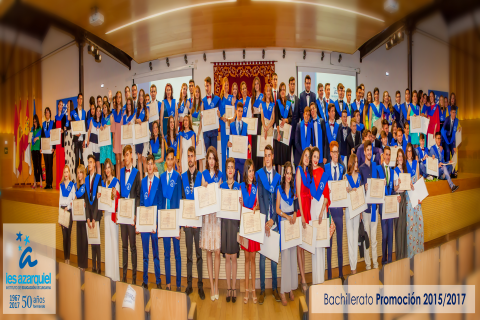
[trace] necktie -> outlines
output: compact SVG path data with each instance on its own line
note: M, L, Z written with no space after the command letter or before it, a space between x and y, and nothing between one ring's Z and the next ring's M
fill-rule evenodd
M241 123L239 122L237 122L237 134L240 135L241 135Z
M48 132L49 123L50 122L46 122L46 129Z
M170 199L167 198L166 201L166 209L170 209ZM168 176L167 182L169 182L171 177L171 173L168 173L167 178Z
M211 99L212 98L211 94L210 96L207 96L207 99Z
M389 183L389 172L388 174L389 170L387 165L385 165L385 169L386 175L387 187Z
M335 182L337 179L337 168L338 167L334 166L334 178Z
M125 169L125 172L128 173L132 170L129 169Z
M273 197L272 193L270 193L269 198L269 213L268 217L271 217L273 210ZM267 171L269 184L271 184L271 178L270 180L271 174L272 173L268 172Z
M94 176L91 180L90 193L91 196L93 192L93 190Z
M151 185L152 181L149 181L149 183L148 196L149 196L151 188Z
M453 119L451 122L449 133L451 135L452 134L453 124Z
M334 127L334 123L330 123L330 126L333 127Z
M277 93L275 89L274 91L274 101L278 100L277 99Z

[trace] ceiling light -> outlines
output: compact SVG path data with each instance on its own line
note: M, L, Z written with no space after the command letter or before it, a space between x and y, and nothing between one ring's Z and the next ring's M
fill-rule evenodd
M187 56L185 53L184 58L185 64L187 64L188 63Z
M265 57L265 51L266 50L262 49L262 59L266 58Z
M387 70L386 75L387 76L389 76L389 72Z
M244 48L243 50L243 58L244 60L246 55L246 51Z
M348 9L330 5L312 2L305 1L283 0L252 0L252 2L261 2L259 1L268 2L279 2L297 4L313 5L316 6L338 10L358 15L375 20L382 22L386 22L385 21L379 18L368 15L363 13Z
M284 60L286 55L286 51L284 48L283 50L283 58Z
M384 10L390 13L394 13L398 11L399 7L398 1L396 0L386 0L384 4Z
M321 61L325 60L324 59L324 52L322 51L321 57Z
M101 86L102 89L104 87L104 83L102 83Z
M204 53L203 56L204 61L206 61L206 53Z
M338 60L339 64L342 60L342 56L340 53Z
M226 58L226 54L224 50L223 52L223 58L225 61Z
M152 62L149 62L149 67L151 71L153 68Z
M109 31L105 34L109 34L111 33L140 22L161 16L167 14L175 12L198 7L211 5L236 2L238 0L221 0L217 1L214 1L195 4L176 8L173 9L160 12L141 18L131 22Z
M306 55L306 50L304 50L303 53L303 58L305 61Z
M169 67L170 66L169 59L167 56L166 61L167 67Z

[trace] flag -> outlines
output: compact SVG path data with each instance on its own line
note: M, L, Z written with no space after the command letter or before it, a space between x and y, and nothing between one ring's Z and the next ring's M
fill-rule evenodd
M16 174L20 174L22 170L23 160L23 153L24 149L22 147L22 142L23 130L22 130L20 118L21 114L21 99L20 102L18 116L18 125L17 132L16 151L17 169L18 173Z
M28 164L29 168L29 174L31 174L31 150L28 137L29 137L30 128L30 124L29 109L28 98L27 100L26 115L24 129L24 133L22 137L22 146L24 153L24 161Z
M19 121L17 109L17 105L15 104L14 124L14 142L13 155L14 153L13 162L13 171L16 175L18 177L17 165L19 161L18 158L17 148L16 148L18 137Z

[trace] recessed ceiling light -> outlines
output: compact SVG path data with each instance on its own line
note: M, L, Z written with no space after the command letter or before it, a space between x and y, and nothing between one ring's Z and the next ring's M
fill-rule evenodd
M238 0L221 0L217 1L214 1L195 4L176 8L156 13L143 18L141 18L126 24L114 29L107 32L105 34L109 34L142 21L148 20L156 17L175 12L188 9L205 6L219 4L236 2Z
M368 15L363 13L348 9L331 5L312 2L307 1L285 0L250 0L253 2L280 2L296 4L300 4L311 5L338 10L358 15L375 20L382 22L386 22L385 21L379 18Z
M105 87L104 86L103 82L101 85L101 88Z
M389 76L389 72L387 70L386 75L387 76Z

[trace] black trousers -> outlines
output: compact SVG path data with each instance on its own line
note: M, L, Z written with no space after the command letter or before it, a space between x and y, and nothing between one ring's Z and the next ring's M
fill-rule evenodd
M64 258L65 260L70 259L71 243L71 234L73 225L72 216L72 211L68 210L70 214L70 218L69 227L67 228L63 226L61 226L63 238L63 242Z
M92 269L98 271L102 270L101 269L101 245L91 245L92 249ZM99 218L98 222L100 225L100 221L101 221Z
M46 186L51 186L53 182L53 154L43 154L44 161L45 163L46 179Z
M41 172L41 154L39 150L32 150L32 157L34 173L35 182L40 182Z
M192 281L193 249L193 241L195 241L195 247L197 267L198 279L198 288L203 288L202 273L202 268L203 264L202 251L199 246L200 232L200 228L185 227L184 229L186 238L187 256L187 286L192 286Z
M84 269L88 268L88 242L86 226L86 221L78 221L76 222L77 226L77 249L78 267L80 268L84 268Z
M84 164L83 157L83 141L78 141L78 140L73 142L74 151L75 155L75 174L77 171L77 167L78 169L79 164Z
M123 263L122 267L123 269L123 278L126 278L127 274L128 264L128 243L130 240L130 245L132 264L132 278L136 281L137 265L137 258L136 239L135 226L123 224L120 225L122 243Z

